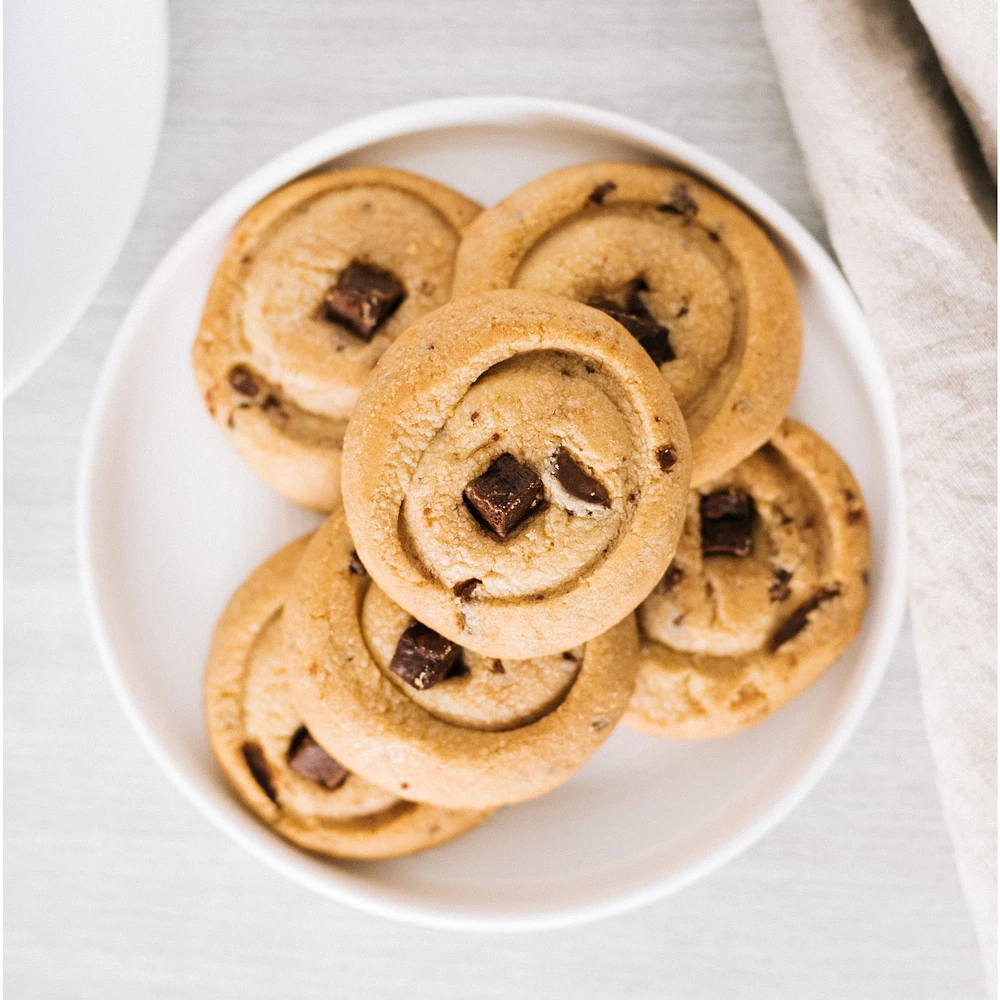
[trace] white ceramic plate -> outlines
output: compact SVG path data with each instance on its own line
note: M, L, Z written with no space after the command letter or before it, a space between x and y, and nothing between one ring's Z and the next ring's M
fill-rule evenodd
M211 206L170 251L134 302L106 364L86 432L79 490L79 539L84 589L93 630L115 691L146 746L175 783L211 820L259 858L312 889L367 911L427 924L467 929L525 930L580 922L640 905L697 879L752 843L800 801L841 749L877 688L901 623L904 587L903 496L890 389L856 304L831 260L793 218L735 171L667 134L628 119L580 106L518 98L448 100L401 108L336 128L268 163ZM293 848L252 818L233 798L210 756L201 715L201 674L213 625L231 592L264 557L317 522L315 517L287 504L256 479L215 430L194 387L188 356L207 289L229 231L241 214L269 191L321 162L404 166L448 183L487 204L551 168L601 157L681 163L727 189L767 221L793 269L801 298L806 332L803 371L793 410L844 453L867 495L873 533L872 597L861 634L840 661L804 695L754 729L706 744L667 742L619 729L576 777L543 799L505 810L459 841L410 859L372 864L327 862Z
M5 69L4 396L11 394L51 354L80 318L116 260L137 214L153 163L163 118L168 78L167 12L164 0L15 0L5 5Z

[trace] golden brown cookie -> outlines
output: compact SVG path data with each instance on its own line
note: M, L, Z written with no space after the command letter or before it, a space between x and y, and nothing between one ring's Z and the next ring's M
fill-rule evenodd
M387 346L410 323L448 300L459 236L481 209L456 191L422 177L389 168L359 168L314 174L288 184L260 202L236 225L212 284L193 351L193 364L198 384L213 419L254 471L274 489L294 502L323 511L330 510L340 497L340 456L346 425L359 390Z
M795 390L801 355L801 321L794 282L779 253L761 227L737 204L687 173L669 168L610 162L563 168L533 181L483 213L466 232L457 258L453 298L492 289L518 288L542 291L595 305L625 325L658 364L687 421L693 449L692 484L697 486L719 476L764 444L782 419Z
M400 795L453 808L482 809L529 799L554 789L572 775L605 740L628 703L635 679L638 636L632 614L606 634L563 653L521 661L480 655L464 649L411 618L368 579L354 551L343 512L338 509L316 533L298 568L285 611L297 706L310 731L343 763Z
M344 505L358 552L379 586L398 604L447 638L486 655L524 658L558 652L601 635L636 607L667 568L682 527L689 480L690 448L680 411L647 354L623 328L597 309L536 293L503 290L451 304L418 321L388 351L360 397L344 447Z
M860 488L843 460L821 437L798 422L787 418L768 443L724 476L691 493L684 532L671 567L638 612L643 645L641 674L625 721L633 728L664 737L701 738L720 736L757 723L812 684L853 639L860 626L868 593L869 526Z
M409 854L449 840L481 822L489 814L481 811L449 810L405 800L347 770L318 744L292 705L284 646L283 606L291 577L306 547L308 537L287 545L259 567L237 591L218 623L205 675L205 708L210 744L222 769L242 801L265 822L290 841L308 849L335 857L373 859Z

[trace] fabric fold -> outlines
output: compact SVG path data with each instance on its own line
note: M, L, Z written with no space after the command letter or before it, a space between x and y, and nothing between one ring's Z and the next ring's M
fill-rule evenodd
M923 705L943 807L991 984L996 980L996 193L985 161L996 164L996 93L981 67L996 64L995 14L981 22L963 20L960 8L986 8L980 0L915 0L917 12L902 0L759 0L763 21L815 191L840 262L859 299L888 368L896 396L909 506L910 598ZM942 42L937 54L921 22ZM989 152L984 160L976 135Z

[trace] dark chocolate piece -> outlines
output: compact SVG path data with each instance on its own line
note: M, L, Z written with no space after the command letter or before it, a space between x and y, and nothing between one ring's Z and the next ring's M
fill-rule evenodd
M472 600L475 590L483 582L477 578L471 578L460 582L453 587L454 594L463 601L468 601Z
M312 737L305 726L301 726L293 736L289 746L287 758L289 766L293 771L331 791L343 785L350 772L327 753Z
M664 575L654 588L654 593L661 595L668 593L676 587L684 576L683 570L672 563L668 568Z
M651 316L640 316L605 307L604 312L627 329L646 351L657 366L674 359L675 355L670 344L668 328L660 324Z
M566 448L560 447L556 452L554 457L556 477L563 488L572 496L591 504L599 505L606 508L610 506L610 497L604 486L586 472L574 459Z
M493 531L498 538L503 539L526 517L541 504L544 496L544 488L540 477L529 467L521 463L508 453L504 453L491 463L485 473L470 482L462 492L466 505L481 524Z
M648 291L648 283L640 276L630 283L624 308L609 300L595 299L590 302L591 306L604 312L627 329L646 351L658 366L664 362L674 360L675 354L669 342L669 329L658 321L651 313L642 297L642 293Z
M664 472L668 471L676 464L677 458L675 453L672 448L664 446L657 449L656 456L658 462L661 468Z
M691 219L698 213L698 204L691 195L686 184L680 182L673 187L669 201L658 206L658 210L662 212L682 215L687 220Z
M242 395L252 398L256 396L260 389L260 385L257 378L249 368L243 365L236 365L229 373L228 380L231 387Z
M367 573L366 569L355 550L352 550L348 567L349 571L352 575L365 576Z
M398 643L389 667L390 671L418 690L425 690L444 679L455 665L461 654L461 648L432 629L419 622L414 622L404 631Z
M345 326L358 337L370 342L379 327L393 314L407 294L402 284L395 275L386 270L353 260L339 276L336 283L328 290L323 303L323 315L328 321Z
M754 505L752 497L743 490L731 488L703 495L700 500L702 550L704 555L729 555L742 557L750 554L752 548Z
M732 488L715 492L701 496L700 504L701 518L715 520L727 517L747 518L751 512L751 498L746 492L737 488Z
M277 794L274 787L271 769L267 761L262 748L257 742L248 741L243 744L242 753L245 761L255 780L270 800L277 804Z
M463 677L471 675L471 671L462 658L460 657L449 670L444 679L446 680L458 677Z
M592 191L588 197L588 201L598 205L602 205L607 195L611 192L617 189L617 184L610 180L597 185Z
M494 659L491 668L492 672L496 674L505 674L506 672L502 662L500 659Z
M838 587L820 589L810 598L796 609L778 628L773 635L770 642L770 650L774 652L801 632L808 623L810 614L814 611L823 603L839 595L840 591Z
M773 580L769 587L769 594L770 600L775 602L784 601L790 594L789 582L792 576L792 572L780 567L774 570L773 575Z

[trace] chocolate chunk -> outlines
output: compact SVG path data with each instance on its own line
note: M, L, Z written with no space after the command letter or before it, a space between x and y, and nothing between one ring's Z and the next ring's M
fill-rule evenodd
M482 582L479 578L471 578L460 582L453 587L453 593L459 598L464 601L470 601L473 597L475 590Z
M698 213L698 204L691 195L686 184L678 183L673 187L669 201L658 206L658 210L662 212L683 215L687 221L691 219Z
M554 455L556 476L561 486L572 496L591 504L610 507L610 498L606 489L577 463L566 448L560 447Z
M676 464L677 458L675 453L671 447L660 447L656 453L656 457L661 469L665 472L670 470Z
M668 593L676 587L683 578L684 574L683 570L672 563L668 568L664 575L654 588L654 593L661 595Z
M770 640L769 648L773 652L799 634L808 625L809 615L823 603L839 595L840 591L838 587L820 589L803 604L798 607L777 629Z
M598 205L603 205L606 195L617 189L616 183L609 180L598 185L594 188L588 197L588 201Z
M702 549L704 555L718 555L747 556L751 553L754 506L752 498L743 490L733 488L702 495L700 502Z
M260 385L257 378L249 368L243 365L238 365L229 371L228 381L231 387L241 394L251 398L255 397L259 391Z
M669 342L669 329L657 321L649 310L641 296L648 290L648 283L640 276L629 284L624 309L613 302L603 299L591 300L590 305L604 312L627 329L646 351L657 365L674 360L675 354Z
M279 398L273 394L268 394L261 404L261 407L265 412L274 409L281 411L281 403Z
M245 761L255 780L270 800L277 804L277 794L273 784L272 772L261 747L257 742L248 741L242 745L242 753Z
M541 479L531 468L521 463L507 452L495 459L485 473L470 482L463 491L463 497L468 508L480 523L494 532L498 538L503 539L526 517L541 504L544 496L544 489Z
M701 497L700 504L701 518L715 520L727 517L734 517L745 518L750 515L752 502L751 497L743 490L734 488L714 492Z
M356 551L352 549L348 569L351 574L359 576L365 576L367 572Z
M494 659L491 668L492 672L496 674L505 674L506 672L502 662L500 659Z
M293 771L331 791L343 785L350 772L331 756L313 739L305 726L301 726L292 737L287 756L289 766Z
M853 525L862 520L864 516L864 512L863 508L856 508L847 510L846 519L848 524Z
M657 366L676 357L669 342L669 330L650 316L637 316L612 307L601 307L602 311L626 328L646 351Z
M444 679L455 665L461 654L461 647L419 622L414 622L403 633L398 643L389 667L390 671L418 690L425 690Z
M768 593L771 601L775 602L784 601L790 594L789 582L792 576L792 572L780 567L774 570L773 575L773 580L769 587Z
M331 287L324 298L323 307L324 317L331 322L340 324L365 341L370 341L379 327L393 314L405 297L405 289L395 275L389 271L353 260L339 276L335 285Z

